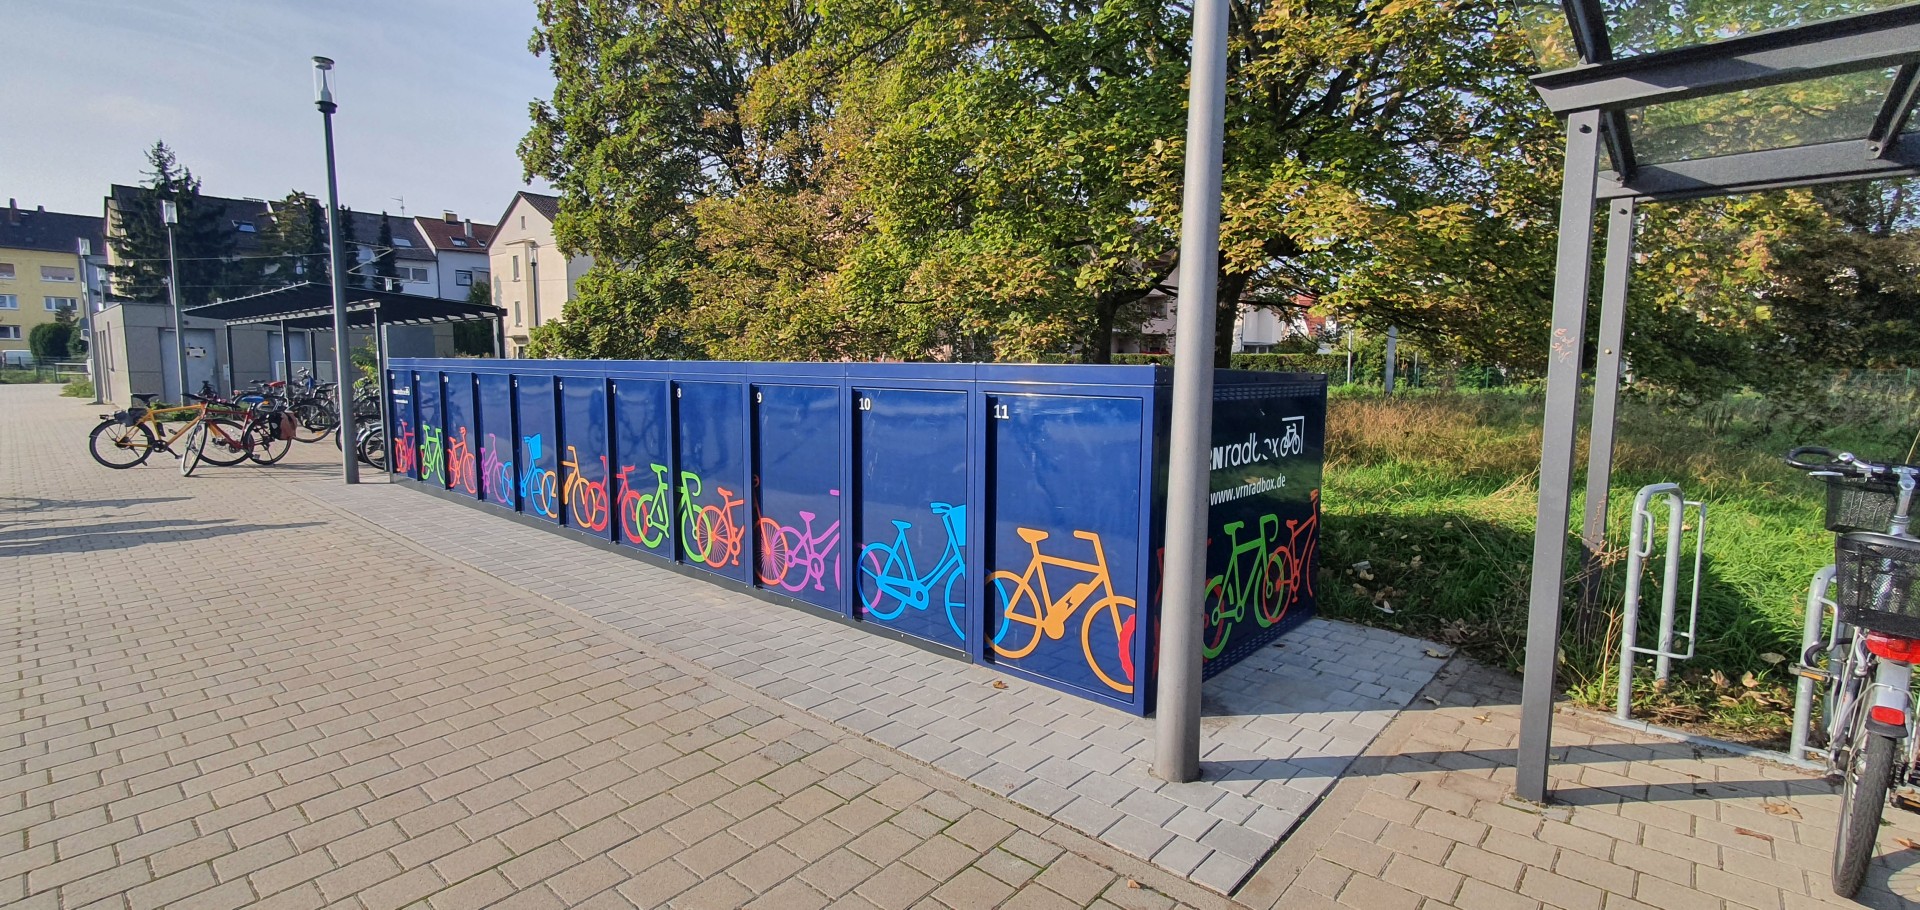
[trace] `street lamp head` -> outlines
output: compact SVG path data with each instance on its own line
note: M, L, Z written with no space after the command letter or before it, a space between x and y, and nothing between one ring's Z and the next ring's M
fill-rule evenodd
M167 225L178 225L178 212L176 203L172 200L161 200L161 215L163 223Z
M335 107L331 90L329 74L335 64L333 60L323 56L313 56L316 104L323 112L332 113Z

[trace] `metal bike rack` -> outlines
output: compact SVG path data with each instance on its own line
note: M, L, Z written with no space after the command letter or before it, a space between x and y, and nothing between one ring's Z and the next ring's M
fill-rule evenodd
M1828 681L1827 671L1807 665L1805 661L1811 650L1823 641L1824 619L1832 613L1834 634L1828 653L1844 638L1844 628L1838 617L1837 603L1828 595L1836 575L1836 566L1830 564L1819 570L1813 578L1808 594L1801 646L1791 670L1798 677L1788 757L1799 762L1813 762L1817 753L1824 760L1825 751L1812 749L1808 746L1813 702L1818 691L1816 685Z
M1672 661L1690 659L1695 651L1707 510L1703 502L1686 500L1678 483L1660 483L1642 487L1635 498L1629 546L1616 715L1620 720L1631 720L1632 686L1636 656L1649 655L1656 657L1656 679L1669 679ZM1666 498L1668 504L1661 614L1657 647L1645 648L1638 646L1641 587L1644 564L1653 552L1653 534L1657 520L1649 505L1656 496ZM1684 654L1674 651L1680 563L1683 554L1686 507L1696 508L1696 538L1689 623Z

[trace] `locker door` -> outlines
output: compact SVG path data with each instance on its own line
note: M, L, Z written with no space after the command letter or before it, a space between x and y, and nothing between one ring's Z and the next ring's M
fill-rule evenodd
M937 644L964 650L968 610L978 603L979 565L967 565L967 397L963 392L862 388L855 390L856 445L857 449L855 519L860 545L856 552L854 618L885 626Z

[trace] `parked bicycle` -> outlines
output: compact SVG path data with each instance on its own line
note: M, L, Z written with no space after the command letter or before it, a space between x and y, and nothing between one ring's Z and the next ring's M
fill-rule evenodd
M1886 806L1914 805L1920 779L1915 766L1915 721L1911 689L1914 662L1920 658L1920 540L1909 536L1909 515L1920 467L1869 462L1851 454L1803 446L1787 453L1786 462L1827 483L1826 526L1837 534L1832 623L1826 637L1803 652L1794 672L1825 684L1822 703L1828 779L1840 784L1842 800L1830 881L1836 894L1850 898L1860 889Z
M189 476L202 460L221 466L237 465L248 458L249 445L244 424L245 413L237 408L187 395L196 403L152 408L156 393L134 394L137 406L105 416L89 433L89 452L98 463L109 468L126 469L145 463L154 451L163 451L180 459L183 476ZM175 442L182 443L180 452L172 448ZM176 423L176 429L168 430L167 423Z

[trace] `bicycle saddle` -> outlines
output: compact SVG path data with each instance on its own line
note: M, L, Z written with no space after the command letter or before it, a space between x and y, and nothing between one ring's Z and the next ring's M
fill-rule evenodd
M160 393L134 393L130 396L144 404L149 404L155 399L160 397Z

